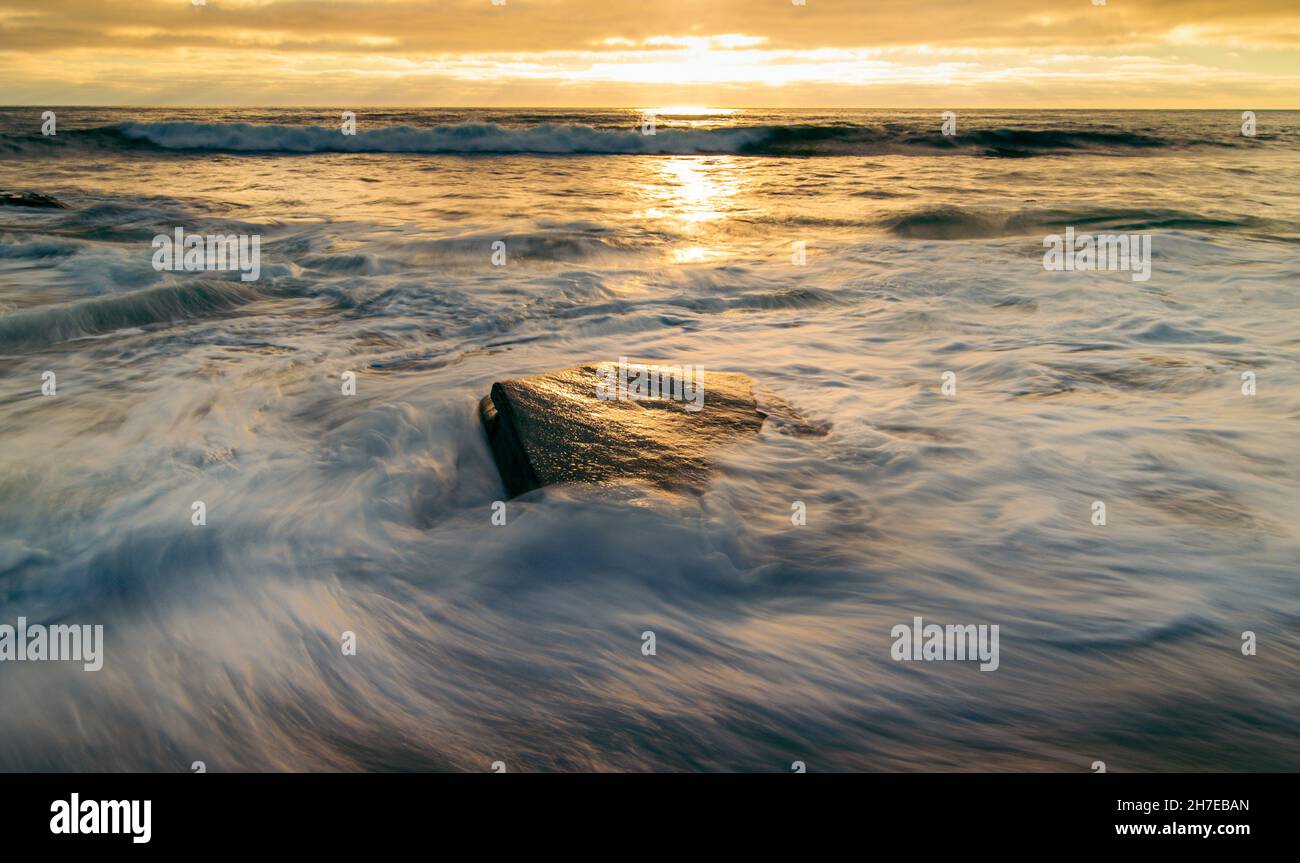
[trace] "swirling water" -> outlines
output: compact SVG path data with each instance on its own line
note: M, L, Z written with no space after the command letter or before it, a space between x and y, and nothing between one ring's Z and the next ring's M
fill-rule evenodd
M340 135L337 111L60 109L57 136L41 136L39 110L0 110L0 187L52 193L68 210L0 209L0 620L104 624L105 664L95 673L69 663L0 662L0 770L56 770L292 770L558 770L816 770L1071 770L1300 770L1297 313L1300 113L1262 111L1252 139L1233 112L971 112L947 139L934 112L722 113L658 118L655 136L639 134L640 111L359 111L357 136ZM826 437L793 437L770 425L754 444L722 452L714 480L700 497L639 487L550 487L509 502L506 527L491 524L492 503L504 496L474 409L494 380L625 355L742 371L831 430ZM262 236L261 279L154 271L150 240L174 229ZM1000 625L1001 667L893 661L891 628L919 615L931 622ZM1152 276L1043 270L1043 237L1067 228L1152 235ZM357 395L341 395L340 374L356 371ZM190 524L194 500L206 502L207 526ZM1242 632L1256 633L1258 655L1241 654ZM57 395L41 395L43 372L56 372ZM341 654L342 632L356 633L357 655ZM791 524L792 502L807 505L807 525ZM491 265L493 242L505 242L507 265ZM656 656L642 655L644 631L656 633Z

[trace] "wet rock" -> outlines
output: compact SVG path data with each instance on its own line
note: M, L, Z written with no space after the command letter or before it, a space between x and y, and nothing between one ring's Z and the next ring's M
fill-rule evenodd
M67 205L51 196L34 192L0 191L0 206L14 206L40 208L53 208L66 209Z
M697 378L702 384L702 398L690 399L694 392L687 377L684 391L675 391L666 383L661 384L666 397L641 399L617 398L600 398L597 385L617 378L617 364L588 363L553 372L496 382L478 408L499 471L511 497L556 482L602 483L638 479L671 490L700 489L708 476L710 457L724 446L756 437L767 415L756 403L752 380L744 374L708 371Z

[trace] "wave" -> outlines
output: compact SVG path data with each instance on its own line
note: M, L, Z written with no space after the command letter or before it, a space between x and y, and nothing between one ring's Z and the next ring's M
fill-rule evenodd
M682 154L737 153L764 136L761 129L733 129L715 132L663 130L652 136L635 131L600 130L589 126L546 124L514 129L493 123L469 123L422 128L395 126L343 135L339 129L311 126L187 123L128 123L116 128L126 141L148 143L163 149L247 152L314 153L323 152L461 154Z
M765 151L774 154L799 155L970 155L1011 157L1067 153L1077 151L1118 153L1123 151L1156 149L1174 146L1175 142L1152 136L1128 132L1079 129L1025 129L999 128L947 136L938 132L901 129L896 127L827 126L784 126L770 128L763 144Z
M655 135L643 135L639 130L603 129L585 125L548 123L518 128L490 123L461 123L419 128L401 124L344 135L339 128L302 125L257 125L245 123L129 122L120 125L61 133L57 147L79 142L93 147L237 153L289 153L535 154L720 155L820 156L841 155L950 155L1015 157L1082 152L1115 154L1190 146L1233 146L1222 142L1205 140L1172 140L1138 133L1089 129L988 129L948 137L919 127L839 125L757 125L708 130L659 129ZM57 146L41 136L7 137L4 149Z
M203 317L227 311L261 298L261 294L243 283L211 280L184 284L145 289L114 296L89 299L51 306L27 309L0 317L0 352L20 347L44 346L83 337L98 335L120 329Z
M949 240L974 239L1020 236L1050 231L1063 231L1068 225L1084 231L1136 232L1158 230L1192 230L1211 231L1235 229L1268 229L1274 225L1267 220L1245 217L1226 219L1173 210L1095 209L1070 210L1045 208L1012 211L978 210L952 206L933 206L893 215L885 219L882 226L891 234L908 239Z

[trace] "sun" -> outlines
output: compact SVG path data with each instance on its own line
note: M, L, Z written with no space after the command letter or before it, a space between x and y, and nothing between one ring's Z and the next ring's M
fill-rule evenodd
M732 109L692 105L669 105L641 109L643 113L664 116L696 117L705 116L725 116L735 114L737 109Z

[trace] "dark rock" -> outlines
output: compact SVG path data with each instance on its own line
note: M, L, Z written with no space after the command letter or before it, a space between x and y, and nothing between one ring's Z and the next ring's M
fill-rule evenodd
M686 410L688 402L670 399L634 400L608 400L597 397L598 365L589 363L553 372L497 382L480 404L480 415L500 473L511 497L556 482L601 483L632 479L675 490L702 488L709 469L709 456L723 446L757 436L767 414L757 407L751 379L744 374L707 371L702 376L704 397L700 410Z
M40 208L53 208L66 209L67 205L51 196L33 192L22 192L0 191L0 206L14 206Z

